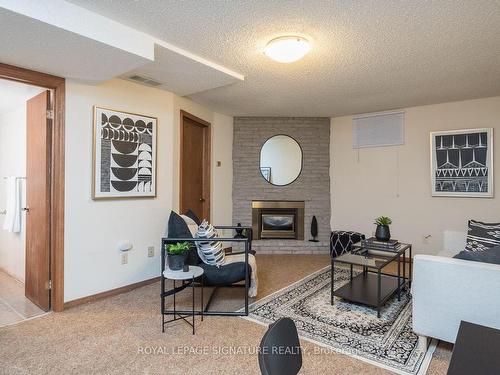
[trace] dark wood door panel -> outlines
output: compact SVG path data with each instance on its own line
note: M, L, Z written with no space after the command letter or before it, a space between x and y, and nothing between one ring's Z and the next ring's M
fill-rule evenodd
M199 218L210 220L210 124L184 112L181 112L181 141L180 190L180 207L182 213L189 209L193 210Z

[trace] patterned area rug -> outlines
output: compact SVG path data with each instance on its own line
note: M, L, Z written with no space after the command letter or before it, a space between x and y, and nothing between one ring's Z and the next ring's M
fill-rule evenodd
M261 300L251 305L248 319L267 325L282 317L290 317L296 323L300 337L335 351L351 356L397 373L406 374L425 374L435 347L433 342L425 353L418 347L418 337L411 329L411 295L406 292L402 294L401 302L397 300L397 296L389 300L381 310L381 319L377 318L376 309L362 305L355 304L336 298L332 307L330 304L330 268L328 267ZM342 287L349 279L349 269L335 268L335 287Z

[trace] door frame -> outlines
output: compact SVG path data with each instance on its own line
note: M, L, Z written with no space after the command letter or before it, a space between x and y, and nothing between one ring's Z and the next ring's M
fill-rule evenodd
M184 122L186 118L197 123L201 127L205 128L203 141L204 145L203 155L205 168L203 178L203 195L205 200L204 211L204 215L210 222L211 218L211 124L206 121L183 110L180 110L180 150L179 173L179 203L180 213L183 213L187 208L182 206L183 198L183 152Z
M49 206L50 214L50 250L51 300L51 309L56 312L64 310L64 222L65 154L65 79L60 77L0 63L0 78L41 87L53 90L54 103L53 108L53 119L51 133L51 155L50 168L52 172L49 177L51 188L51 198Z

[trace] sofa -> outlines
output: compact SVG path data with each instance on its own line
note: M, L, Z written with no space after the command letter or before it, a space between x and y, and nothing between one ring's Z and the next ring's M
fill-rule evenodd
M494 328L500 329L500 265L451 258L464 247L466 234L460 233L445 233L445 250L437 256L425 255L415 255L414 260L414 268L412 288L413 306L413 329L420 337L421 345L427 345L427 338L439 339L455 344L459 327L461 321L466 321ZM460 243L459 250L452 251Z

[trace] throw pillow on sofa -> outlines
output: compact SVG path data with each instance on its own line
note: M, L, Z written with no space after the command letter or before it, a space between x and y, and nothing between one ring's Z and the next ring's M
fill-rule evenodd
M500 264L500 246L496 246L482 251L467 251L465 250L454 256L454 258L458 259L474 261L488 263L496 264Z
M500 246L500 223L486 223L473 220L469 220L468 227L467 243L466 244L465 250L474 252L477 251L482 251L496 246Z

